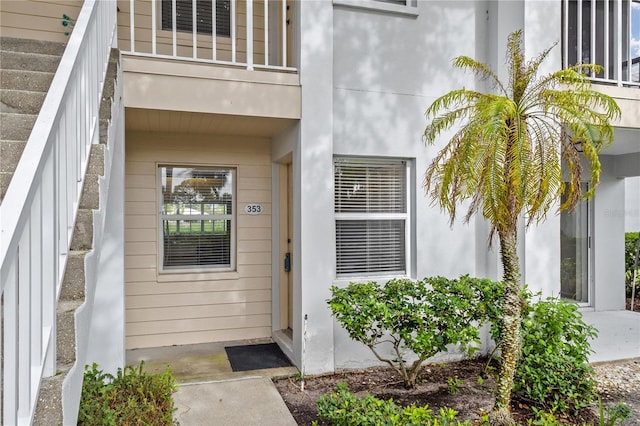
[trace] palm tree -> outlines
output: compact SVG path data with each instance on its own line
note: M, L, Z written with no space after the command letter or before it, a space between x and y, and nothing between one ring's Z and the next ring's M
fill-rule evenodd
M559 209L573 209L581 197L582 156L590 163L590 189L584 196L591 197L599 180L600 166L598 154L602 147L610 143L614 135L610 121L620 116L620 110L613 99L591 89L590 81L583 72L600 71L597 65L578 65L538 78L538 69L555 44L529 62L525 61L522 45L522 31L516 31L508 37L507 61L510 81L505 86L488 66L465 56L454 59L455 67L474 72L480 78L492 84L494 93L484 93L466 89L454 90L435 100L425 113L429 123L424 132L424 142L432 145L441 133L457 125L455 133L433 160L425 174L425 187L434 202L449 214L452 224L456 216L456 206L464 201L469 201L465 219L467 223L478 210L491 225L489 246L494 235L498 237L503 268L504 291L501 324L501 360L495 405L491 415L491 424L510 424L511 418L509 407L516 364L520 355L521 295L519 259L516 250L518 220L525 216L527 225L541 222L564 193L564 200Z

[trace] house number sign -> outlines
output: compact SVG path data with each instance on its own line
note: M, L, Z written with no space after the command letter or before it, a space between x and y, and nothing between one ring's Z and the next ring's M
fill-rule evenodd
M253 215L258 215L263 213L264 209L262 205L260 204L247 204L244 209L246 214Z

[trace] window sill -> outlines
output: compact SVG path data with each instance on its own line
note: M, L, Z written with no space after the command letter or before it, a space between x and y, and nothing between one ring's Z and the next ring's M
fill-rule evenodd
M333 0L334 6L338 6L348 8L361 9L381 12L388 14L392 14L410 17L418 17L418 9L414 2L410 0L407 0L407 5L395 4L377 0Z
M202 272L190 272L183 270L179 271L166 271L158 272L157 277L157 282L172 282L205 281L230 280L235 280L239 279L239 275L237 271L224 270L219 272L210 271Z

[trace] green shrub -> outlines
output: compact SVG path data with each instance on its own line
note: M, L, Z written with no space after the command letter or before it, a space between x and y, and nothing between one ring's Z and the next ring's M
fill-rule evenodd
M345 288L331 287L332 297L328 302L334 316L346 330L351 338L366 345L373 352L377 359L390 365L401 377L407 387L415 387L417 376L423 361L447 349L447 345L460 345L471 353L476 349L472 344L480 344L478 326L489 319L497 317L496 307L502 288L500 284L487 279L478 279L463 275L460 279L452 280L441 277L426 278L420 281L413 281L409 279L392 279L383 286L375 282L363 283L351 283ZM383 356L379 344L391 342L391 356ZM405 359L407 350L413 352L418 358L411 364Z
M596 383L593 377L593 370L588 363L588 356L592 352L588 341L597 335L596 329L584 323L576 305L552 298L532 304L530 315L523 320L522 329L522 355L517 367L514 385L514 392L538 403L554 412L564 413L584 407L592 403L596 395L595 390Z
M396 404L391 399L384 401L367 394L364 398L360 398L349 392L346 383L338 383L334 393L321 395L317 402L318 416L333 426L362 425L422 425L442 426L447 425L470 425L471 423L467 421L463 423L455 420L457 414L455 410L445 407L441 408L435 415L428 406L420 407L413 405L403 407Z
M636 249L640 233L638 232L629 232L625 234L625 266L626 288L626 296L631 298L632 290L633 271ZM636 277L636 297L639 297L637 293L640 293L640 273L638 273Z
M141 425L150 426L173 425L173 414L175 410L173 404L172 394L177 388L168 366L163 374L149 374L143 371L144 361L137 367L128 366L123 369L119 368L116 376L104 372L98 368L97 364L85 367L84 379L78 419L78 425Z

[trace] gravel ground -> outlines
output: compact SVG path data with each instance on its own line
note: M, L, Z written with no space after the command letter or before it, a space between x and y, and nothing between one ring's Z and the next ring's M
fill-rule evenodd
M612 403L625 402L632 410L631 417L625 421L624 426L640 426L640 359L636 359L624 361L607 363L601 363L594 365L595 372L598 383L598 390L602 397L604 403Z

